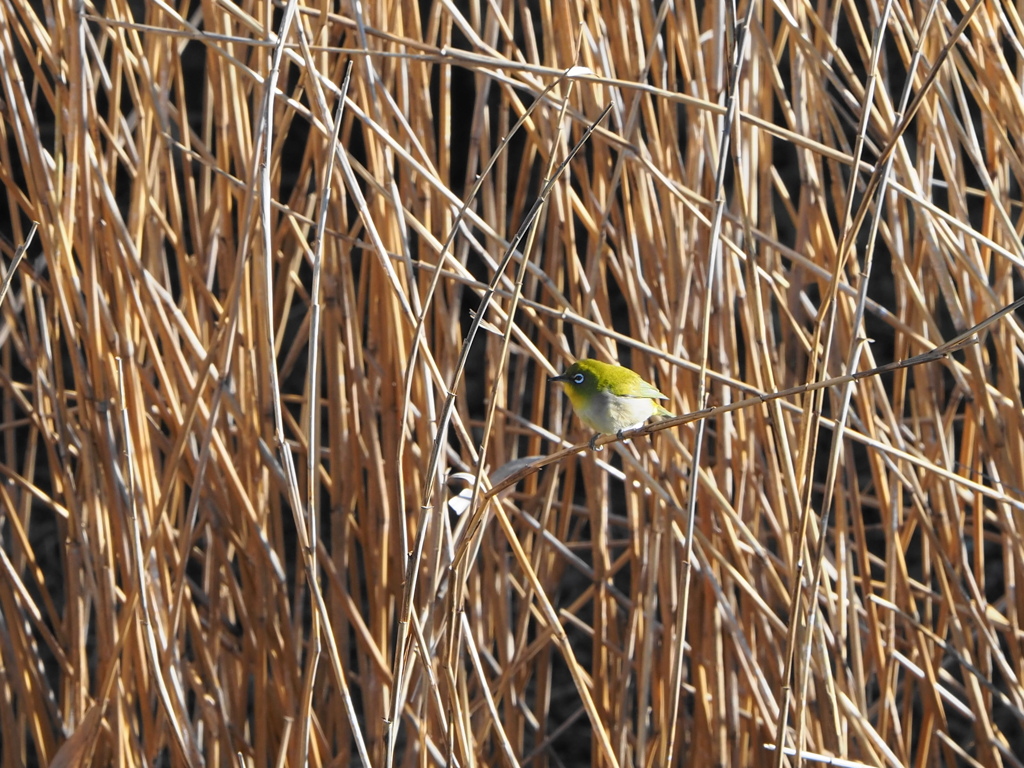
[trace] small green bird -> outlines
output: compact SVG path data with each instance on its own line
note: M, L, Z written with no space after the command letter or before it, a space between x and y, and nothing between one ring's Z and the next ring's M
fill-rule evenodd
M591 359L583 359L572 364L563 374L548 378L549 382L559 382L568 396L576 414L584 424L597 432L590 440L591 450L602 450L594 444L600 434L620 434L626 430L639 427L652 416L673 417L671 413L659 404L656 400L667 399L665 395L635 372L628 368Z

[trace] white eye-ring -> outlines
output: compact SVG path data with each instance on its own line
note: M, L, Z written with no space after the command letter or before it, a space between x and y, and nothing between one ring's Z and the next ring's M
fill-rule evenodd
M585 378L584 374L578 373L573 376L573 382L578 385L582 384L584 382Z

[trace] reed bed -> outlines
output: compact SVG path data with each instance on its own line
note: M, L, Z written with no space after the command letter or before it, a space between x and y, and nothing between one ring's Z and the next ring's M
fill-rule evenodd
M621 766L1020 766L1024 760L1024 591L1024 448L1020 381L1024 334L1013 310L975 329L1021 295L1024 26L1012 3L727 4L636 0L437 2L0 0L2 240L0 330L0 759L2 765ZM583 355L628 364L659 386L680 418L650 426L597 452L549 377Z

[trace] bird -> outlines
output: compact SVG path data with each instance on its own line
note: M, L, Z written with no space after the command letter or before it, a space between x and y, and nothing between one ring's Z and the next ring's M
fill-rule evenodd
M658 401L668 397L630 368L591 359L581 359L572 364L560 375L549 377L549 383L560 383L576 414L583 424L597 432L589 442L591 450L600 451L595 442L602 434L615 434L620 437L624 431L641 426L652 416L673 417Z

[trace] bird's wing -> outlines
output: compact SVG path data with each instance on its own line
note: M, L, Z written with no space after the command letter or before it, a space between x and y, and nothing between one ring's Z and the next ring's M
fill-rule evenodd
M655 387L649 383L641 379L637 384L637 391L630 396L638 398L663 399L669 399Z

